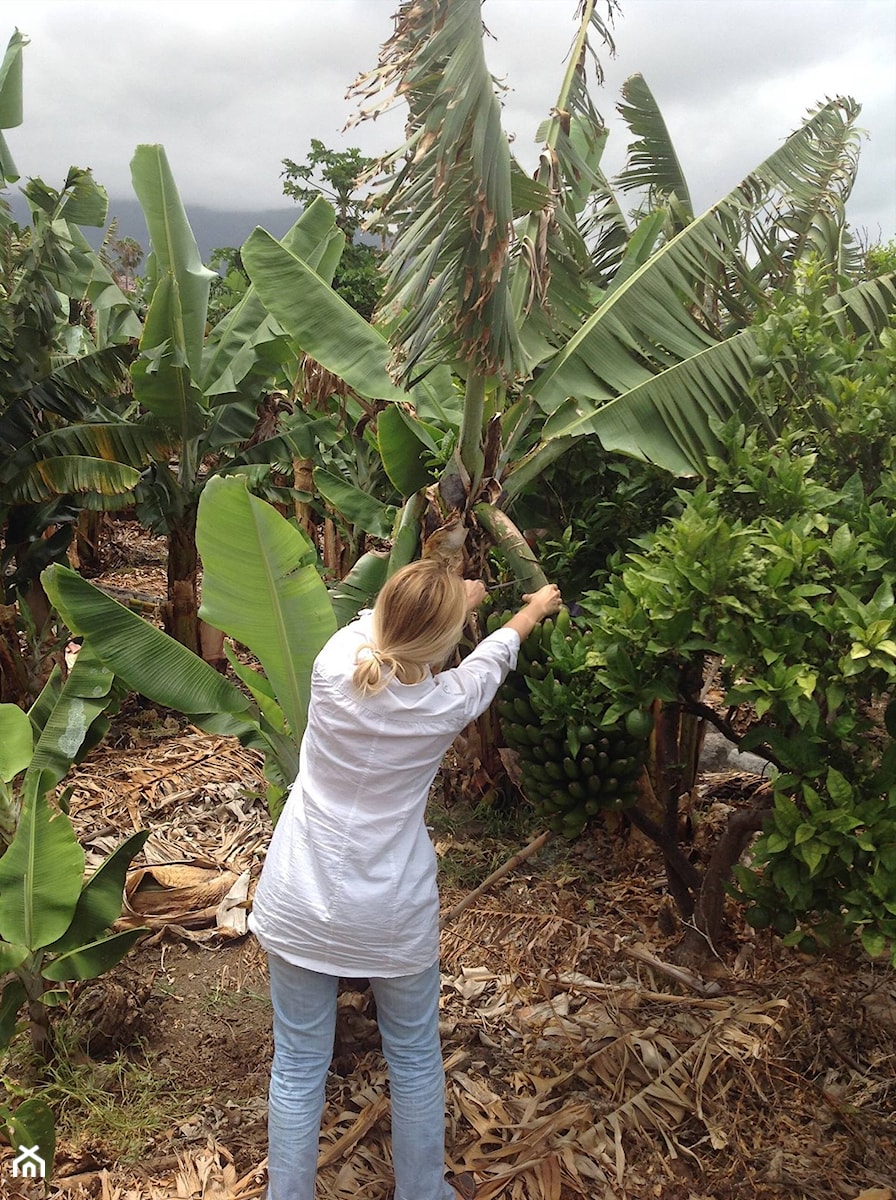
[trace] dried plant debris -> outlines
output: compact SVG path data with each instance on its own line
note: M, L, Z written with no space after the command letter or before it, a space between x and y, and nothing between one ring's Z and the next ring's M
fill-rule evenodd
M460 911L464 888L443 890L443 988L441 1022L447 1074L448 1169L474 1174L480 1200L890 1200L896 1164L896 980L882 965L847 959L808 959L740 925L702 976L673 966L671 953L681 929L665 918L662 870L637 839L601 831L573 847L546 848ZM204 1003L235 997L243 1021L252 1007L238 997L265 992L264 957L241 933L271 832L260 757L229 740L186 728L153 740L144 725L141 736L98 749L74 774L73 816L92 865L135 828L153 831L128 880L126 921L139 921L153 931L126 965L150 978L182 954L208 979ZM89 1171L74 1162L49 1190L61 1200L249 1200L265 1195L264 1079L270 1049L267 1011L256 1001L257 1024L220 1039L190 1066L207 1070L207 1099L136 1167L99 1161ZM345 988L340 996L340 1035L322 1128L318 1196L323 1200L391 1200L388 1081L365 994ZM704 817L757 783L729 773L698 789ZM136 1018L130 992L119 997L113 975L108 996L83 993L84 1015L98 1008ZM145 1050L153 1053L152 1015L162 1002L155 992L149 1005L139 1004ZM441 833L439 851L474 857L475 848ZM215 1017L198 1009L184 1028L193 1035ZM180 988L183 1007L206 985L191 976L191 990ZM254 1054L254 1071L225 1056ZM168 1021L166 1057L176 1057ZM480 880L499 864L483 859ZM505 846L508 859L527 839Z

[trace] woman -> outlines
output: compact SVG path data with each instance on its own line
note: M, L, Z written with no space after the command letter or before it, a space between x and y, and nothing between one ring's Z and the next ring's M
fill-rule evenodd
M332 636L314 663L307 726L301 749L299 772L274 833L254 901L250 925L268 954L274 1027L274 1053L269 1096L269 1200L313 1200L325 1081L333 1051L338 977L366 977L371 981L390 1082L395 1200L457 1200L444 1168L444 1075L438 1031L439 988L437 862L424 822L426 800L443 756L459 732L488 707L517 657L520 644L542 618L560 609L560 591L551 584L524 598L524 607L453 669L441 670L459 641L468 613L486 597L482 582L462 580L439 560L424 559L399 570L384 586L373 609Z

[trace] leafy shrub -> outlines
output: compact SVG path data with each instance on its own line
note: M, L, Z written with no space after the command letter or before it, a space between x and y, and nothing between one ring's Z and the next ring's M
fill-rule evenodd
M764 756L777 767L772 803L750 867L737 869L737 882L755 925L773 924L789 944L828 944L844 930L857 931L871 954L889 948L896 962L896 715L891 698L896 680L896 482L896 396L892 387L896 337L885 331L878 349L841 333L826 312L818 286L802 298L781 303L757 335L773 368L755 382L770 423L764 429L724 429L729 454L692 493L679 492L682 514L640 542L602 592L589 594L584 604L593 614L595 646L590 659L600 681L622 699L673 701L720 726L738 746ZM703 704L700 693L708 662L719 662L725 714Z

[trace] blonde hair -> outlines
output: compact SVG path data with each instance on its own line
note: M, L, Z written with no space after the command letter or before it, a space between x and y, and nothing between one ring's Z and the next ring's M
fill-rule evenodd
M417 682L425 678L426 666L440 668L459 641L467 613L467 596L463 580L439 559L423 559L401 568L386 583L377 597L373 611L371 639L359 648L353 679L355 686L365 695L374 695L385 688L394 677L405 683Z

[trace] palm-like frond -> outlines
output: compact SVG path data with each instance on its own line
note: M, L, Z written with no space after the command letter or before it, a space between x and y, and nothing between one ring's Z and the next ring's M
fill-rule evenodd
M590 264L587 277L594 288L604 290L613 279L624 255L631 233L628 219L608 179L601 173L592 195L590 204L580 221L581 234L590 247Z
M15 127L22 123L22 68L21 55L23 47L28 44L28 39L16 29L8 43L6 51L0 65L0 182L8 180L12 182L18 179L18 173L2 133L3 129Z
M139 480L140 472L121 463L78 456L58 456L40 460L22 473L6 492L6 498L12 503L38 503L61 495L76 494L84 498L84 507L105 507L108 499L110 507L115 507L115 498L128 497Z
M43 377L27 385L21 393L10 396L0 416L0 448L4 455L10 455L42 434L51 430L61 422L73 423L90 419L100 406L119 394L128 382L128 366L134 355L131 346L112 346L78 358L65 357Z
M609 26L617 6L613 0L608 3L606 20L598 14L596 0L589 0L581 6L579 28L571 48L569 66L550 117L538 131L537 140L543 142L536 178L541 190L525 219L518 223L512 290L515 316L521 328L529 370L574 332L594 304L588 278L590 253L579 223L580 214L605 181L600 166L608 131L588 91L586 68L589 58L593 59L598 80L602 78L601 64L590 43L593 32L612 53L614 48Z
M46 459L60 457L84 457L114 462L139 469L154 459L162 459L174 451L174 445L170 433L156 425L149 423L83 421L48 431L20 448L0 464L0 484L6 485L20 472L24 471Z
M480 0L404 0L397 13L395 33L382 50L379 67L355 85L356 95L368 98L392 89L408 103L407 143L390 159L398 167L396 179L381 203L383 218L399 227L387 263L387 286L380 314L395 319L393 343L405 379L422 359L444 357L471 363L482 375L512 374L520 356L508 285L512 217L510 152L500 119L500 104L483 53Z
M566 405L565 411L546 427L546 436L568 436L574 428L596 430L592 417L610 401L623 401L615 407L620 414L628 403L628 396L657 376L704 354L725 337L726 324L715 305L716 293L706 285L709 278L724 280L720 304L723 309L736 281L742 293L752 292L755 302L760 296L757 277L732 276L732 264L744 263L756 225L755 213L767 204L793 205L799 226L821 206L818 196L843 169L843 157L857 109L850 101L829 101L721 202L684 228L607 297L592 316L531 385L530 393L548 415ZM708 387L700 400L686 391L669 394L667 410L653 413L643 457L653 458L662 445L680 463L685 458L698 471L703 460L695 445L705 436L706 422L696 411L700 404L711 405ZM706 454L715 451L715 439L703 448ZM743 318L733 327L743 329Z
M605 405L593 408L570 403L557 412L544 426L542 449L556 438L564 440L596 433L604 448L653 462L678 476L704 472L708 457L724 451L712 424L739 415L746 421L765 423L768 419L749 401L749 388L758 347L752 330L746 329L658 373ZM896 276L890 275L862 283L828 299L826 307L839 323L861 334L878 334L896 321ZM526 460L519 463L520 479L507 481L508 493L514 494L526 477Z
M832 276L846 264L845 256L848 239L844 209L857 173L861 133L854 127L861 108L852 98L837 97L810 113L801 129L788 138L781 149L740 186L745 196L753 201L748 220L742 220L741 263L728 277L728 290L722 297L729 311L736 314L744 300L752 313L751 297L759 290L785 289L793 283L800 263L813 254L832 269ZM744 267L751 272L745 284Z
M625 80L622 89L622 102L616 107L636 139L629 147L626 167L616 178L617 185L625 192L642 188L647 194L650 207L654 208L665 203L671 195L675 196L687 216L693 219L693 208L688 187L665 122L653 95L643 77L638 73Z

